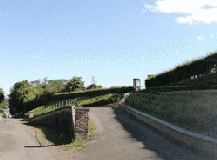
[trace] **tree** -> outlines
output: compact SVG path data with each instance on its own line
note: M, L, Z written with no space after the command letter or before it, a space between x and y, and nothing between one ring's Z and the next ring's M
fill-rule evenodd
M30 84L34 86L34 87L38 87L40 85L41 81L40 78L39 80L35 80L30 82Z
M23 81L15 83L13 87L11 88L9 96L9 103L10 111L13 113L19 113L25 111L26 111L27 108L26 103L27 103L35 98L37 94L37 90L31 85L30 84L27 80L23 80Z
M87 87L88 91L89 89L93 89L97 88L97 85L96 84L92 84Z
M4 101L4 93L2 88L0 88L0 103Z
M76 76L74 77L70 80L69 81L66 85L65 91L66 90L68 92L82 90L84 89L84 81L82 81L82 77L78 77Z
M48 80L48 84L46 88L47 91L52 93L56 93L64 91L67 83L68 81L69 80L65 80L61 79L62 80Z
M92 77L92 81L91 84L87 87L88 91L90 89L102 88L102 86L101 85L97 86L96 84L95 77Z

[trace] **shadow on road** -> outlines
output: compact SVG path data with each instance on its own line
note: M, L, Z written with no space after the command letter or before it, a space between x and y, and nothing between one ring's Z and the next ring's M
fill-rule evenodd
M36 148L47 147L51 147L56 145L47 145L45 146L24 146L24 148Z
M167 136L157 131L157 130L141 121L136 119L135 117L127 113L120 107L116 108L113 108L114 113L116 116L116 120L120 123L121 123L124 129L129 133L130 133L131 137L136 139L138 141L143 143L145 149L148 149L155 152L157 155L163 159L171 160L178 159L182 160L183 159L189 159L194 160L192 159L198 160L211 159L215 158L203 152L197 150L193 148L190 148L179 142L175 141Z
M47 145L50 146L58 146L62 145L69 144L72 142L71 136L67 133L61 132L57 129L50 128L42 126L40 126L30 125L30 124L26 122L25 124L25 122L22 124L33 127L38 130L42 130L41 131L45 136L45 138L53 144L55 145ZM35 133L35 137L39 144L40 145L36 147L42 147L45 146L40 144L42 143L38 140L36 130Z

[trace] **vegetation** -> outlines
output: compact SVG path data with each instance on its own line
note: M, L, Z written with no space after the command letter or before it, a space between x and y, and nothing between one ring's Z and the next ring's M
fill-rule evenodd
M0 104L0 109L8 105L8 100L9 99L5 98L4 99Z
M13 87L14 88L11 88L9 97L9 103L10 109L12 112L12 113L16 112L17 113L28 110L26 104L30 101L35 99L37 94L37 90L31 85L29 84L27 80L23 80L25 81L15 83Z
M0 88L0 103L2 103L3 102L5 97L4 98L4 93L2 88Z
M185 91L181 92L156 92L144 93L140 92L132 94L125 100L125 103L139 110L150 114L159 118L167 121L191 131L202 133L217 138L216 131L217 133L216 125L217 117L216 102L217 96L217 92L213 91L205 92L207 91L190 91L186 92Z
M3 120L3 113L0 112L0 122L1 120L2 118Z
M82 81L82 77L74 77L67 83L65 91L69 92L76 91L84 90L84 81Z
M41 138L45 141L45 139L47 140L50 145L61 146L66 150L68 150L73 147L75 147L80 150L83 148L85 148L87 143L90 139L92 137L95 135L96 126L93 120L90 119L89 122L89 138L87 139L82 140L80 139L76 139L74 140L70 139L71 136L65 133L59 133L58 131L51 128L41 127L35 126L31 126L32 128L36 130L40 137Z
M84 83L81 77L74 77L70 80L63 80L65 79L57 80L49 80L48 81L46 77L41 81L42 80L38 80L30 81L24 80L20 82L16 82L12 88L11 88L9 96L9 104L11 113L14 114L20 113L22 114L35 108L36 107L41 106L47 104L52 100L52 96L56 93L66 92L67 91L71 91L84 90L84 86L83 88Z
M48 80L46 77L42 80L37 80L31 81L25 80L15 83L12 88L11 86L8 102L10 109L11 114L16 114L14 115L22 116L29 111L40 106L52 106L51 102L53 102L71 99L79 98L84 101L86 96L86 102L81 102L83 106L91 106L103 105L106 103L110 103L116 99L114 97L110 98L108 94L107 97L99 98L101 101L93 98L95 97L107 94L120 93L128 92L133 90L133 87L114 87L105 89L101 86L95 84L95 79L86 89L84 86L84 82L81 77L74 76L69 80L60 79L62 80ZM4 92L0 88L0 95ZM88 101L87 99L92 99Z
M198 76L201 75L205 74L210 73L211 69L216 65L217 65L217 52L213 53L212 53L205 57L200 58L195 60L189 61L170 70L159 74L150 76L145 82L146 86L146 88L150 87L161 86L167 85L171 83L179 82L185 79L190 79L191 76L196 75Z
M76 98L78 102L79 105L84 107L101 106L116 102L122 98L122 94L118 93L108 93L110 94L106 94L98 96L80 97ZM30 111L32 111L36 114L34 115L39 115L43 113L47 113L61 107L66 106L74 106L73 101L73 99L69 99L71 100L53 101L52 100L49 104L42 106L37 107L34 109Z

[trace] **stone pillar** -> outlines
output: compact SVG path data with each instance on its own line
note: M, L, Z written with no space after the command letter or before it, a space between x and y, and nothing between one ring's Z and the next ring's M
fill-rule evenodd
M77 107L75 107L75 137L79 139L84 139L88 138L89 134L88 135L89 131L88 129L89 113L88 115L89 111L89 108Z

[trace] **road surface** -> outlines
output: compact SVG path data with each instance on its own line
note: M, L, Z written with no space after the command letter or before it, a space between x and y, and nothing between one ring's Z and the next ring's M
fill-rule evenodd
M82 160L102 160L100 159L107 160L156 160L160 159L173 160L197 160L212 159L214 158L209 156L204 153L188 148L163 136L159 133L157 133L154 129L135 119L131 116L125 112L124 112L122 108L91 108L89 113L93 114L98 121L101 129L95 138L90 144L81 154L76 156L75 159Z
M43 160L47 159L47 160L51 159L51 156L49 151L48 153L46 147L42 147L40 143L37 139L37 135L35 134L34 130L29 129L29 127L23 124L21 120L13 119L2 119L0 122L0 159L3 160Z
M87 147L78 153L71 149L67 151L61 150L56 146L51 146L42 144L40 139L37 135L34 130L23 124L20 119L9 119L0 121L0 160L10 160L8 159L17 160L59 160L69 159L74 160L158 160L162 159L171 160L194 160L215 159L203 153L192 150L169 139L163 136L150 127L135 119L125 112L120 108L103 107L99 108L93 108L90 109L90 116L95 122L97 126L97 132L94 138L89 142Z

